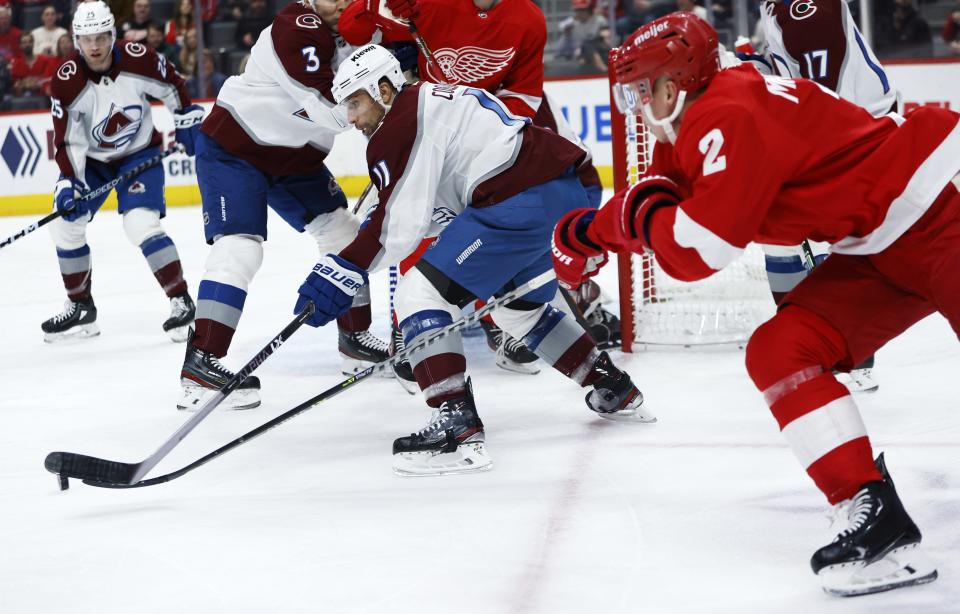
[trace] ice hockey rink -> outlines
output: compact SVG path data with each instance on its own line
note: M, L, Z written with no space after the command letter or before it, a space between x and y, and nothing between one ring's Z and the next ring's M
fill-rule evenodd
M903 500L924 534L925 548L938 564L940 578L934 584L843 601L823 594L807 563L812 552L829 540L826 502L801 470L744 371L742 350L648 351L614 358L631 373L660 422L653 425L610 423L586 410L581 390L548 368L534 378L499 370L481 337L466 338L468 358L494 469L486 474L400 479L390 472L392 439L423 427L430 414L419 397L409 396L391 379L371 379L168 485L123 491L95 489L76 482L64 493L42 465L48 451L65 450L129 462L143 460L189 416L175 410L183 346L169 342L159 327L169 308L138 250L127 243L116 212L101 212L88 229L101 336L78 344L45 345L38 324L61 310L64 295L52 244L44 228L0 251L2 351L0 358L0 612L5 614L158 613L703 613L960 613L960 403L953 387L960 358L957 340L941 316L929 317L878 353L879 392L858 398L877 451L884 451ZM254 411L213 413L151 475L175 469L342 380L333 327L301 330L257 371L263 382L263 405ZM255 280L226 366L238 368L290 320L297 288L317 257L315 244L272 217L263 266ZM188 280L195 292L206 254L199 207L171 209L164 225L180 250ZM375 331L387 333L386 274L373 276ZM13 233L36 218L2 217L0 239ZM614 295L613 270L607 270L600 282Z

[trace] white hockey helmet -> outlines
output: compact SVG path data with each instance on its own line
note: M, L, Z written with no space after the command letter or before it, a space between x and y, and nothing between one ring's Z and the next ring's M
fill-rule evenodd
M77 5L72 23L73 37L74 43L77 49L81 49L78 40L80 36L97 34L105 32L111 33L113 43L116 39L115 19L108 5L101 0L97 0L93 2L82 2Z
M362 47L357 50L341 63L334 79L332 94L335 101L339 104L354 93L362 89L367 91L376 102L385 106L379 92L379 81L385 77L398 92L406 82L401 70L400 64L390 51L378 45L372 44Z

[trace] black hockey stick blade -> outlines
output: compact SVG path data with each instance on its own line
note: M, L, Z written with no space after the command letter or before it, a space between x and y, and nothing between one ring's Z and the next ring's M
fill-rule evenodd
M122 463L74 453L56 451L47 455L44 465L47 470L61 477L61 489L65 491L64 485L68 483L65 479L70 477L86 481L117 483L129 483L133 478L139 466L139 463Z

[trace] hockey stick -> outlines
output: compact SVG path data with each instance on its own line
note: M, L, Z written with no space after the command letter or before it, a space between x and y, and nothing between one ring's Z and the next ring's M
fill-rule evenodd
M113 190L119 184L129 180L151 167L157 164L170 155L181 152L182 148L178 143L163 152L145 160L136 166L107 183L92 191L78 198L78 200L86 201L94 199ZM0 242L0 249L31 233L50 222L62 216L65 212L55 211L31 224L15 234Z
M102 479L83 479L84 484L97 487L123 489L150 486L167 482L180 477L221 455L253 439L300 414L350 388L362 381L406 358L413 352L424 348L477 321L487 313L554 279L554 272L550 270L537 276L500 297L492 299L481 308L437 331L432 335L414 344L387 360L376 364L328 389L289 410L176 471L149 479L132 483L126 481L109 479L109 476L98 476ZM48 463L47 469L56 472ZM66 478L61 475L61 484Z
M812 271L817 265L815 256L810 245L809 240L805 239L801 244L801 248L805 259L805 263L808 273Z
M236 389L294 333L315 311L314 302L308 302L292 321L264 347L193 415L150 456L139 463L122 463L69 452L51 452L45 459L45 469L59 476L61 490L68 489L68 478L72 477L87 481L123 484L133 484L137 482L166 456L203 420L232 392Z
M443 83L446 83L447 74L437 65L434 56L418 29L414 21L410 19L408 25L409 30L414 39L415 44L423 55L431 73L441 78Z

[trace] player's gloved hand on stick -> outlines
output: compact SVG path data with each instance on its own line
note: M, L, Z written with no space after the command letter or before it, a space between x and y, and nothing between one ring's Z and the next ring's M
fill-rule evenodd
M186 154L192 157L195 153L195 140L204 116L203 108L195 104L193 104L174 112L175 136L175 140L183 146Z
M420 10L417 0L385 0L386 7L397 17L408 20L413 19L419 16Z
M648 227L651 215L657 210L664 207L677 206L685 197L683 190L673 181L667 177L654 175L642 177L637 183L616 193L598 212L595 220L588 229L586 235L589 240L610 251L639 253L645 249L651 249L648 233Z
M305 323L318 328L325 325L348 311L357 292L368 283L368 275L365 270L334 254L327 254L315 266L299 289L299 295L293 313L299 313L309 300L314 302L316 308L315 312Z
M79 199L85 190L84 184L76 178L68 177L63 177L55 184L54 195L54 204L56 210L63 213L63 218L68 221L73 221L89 215L90 211L87 202Z
M555 227L551 243L551 249L554 267L560 286L571 291L578 288L584 280L595 275L608 259L605 249L587 237L587 230L598 210L585 208L571 211L562 217Z

